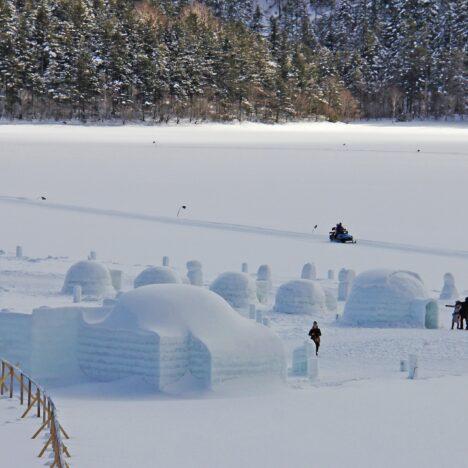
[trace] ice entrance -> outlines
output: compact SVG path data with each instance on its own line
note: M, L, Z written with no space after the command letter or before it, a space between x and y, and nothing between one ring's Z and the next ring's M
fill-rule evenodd
M425 315L425 328L430 329L437 329L438 327L438 307L435 301L429 301L428 302L425 307L426 310Z

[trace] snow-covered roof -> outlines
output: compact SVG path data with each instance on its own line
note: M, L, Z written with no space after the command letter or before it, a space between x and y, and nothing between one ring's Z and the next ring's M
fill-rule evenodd
M230 352L237 358L244 356L254 356L283 355L283 347L280 339L268 328L243 317L239 314L220 296L206 289L184 284L161 284L146 286L130 291L120 296L113 310L101 325L106 328L130 331L150 331L165 337L182 337L191 334L203 342L213 357Z
M107 267L96 261L81 261L72 265L67 272L62 291L63 294L72 294L75 285L80 285L82 289L82 293L86 295L99 296L104 296L116 293L112 286L111 276Z
M182 283L181 279L177 272L170 268L165 266L157 266L153 267L149 267L144 270L138 275L134 281L134 287L137 288L148 285L153 284Z
M424 326L424 312L420 307L431 300L422 280L418 274L407 271L377 269L367 271L358 275L354 281L352 289L345 307L343 318L345 323L363 326Z
M294 314L321 315L327 311L327 305L326 296L324 291L320 284L311 280L303 279L290 281L281 285L277 290L274 309L278 312L283 313Z
M210 287L211 290L223 298L232 306L238 308L242 308L247 307L251 304L257 303L256 288L255 282L248 274L239 272L225 272L218 276L213 282Z

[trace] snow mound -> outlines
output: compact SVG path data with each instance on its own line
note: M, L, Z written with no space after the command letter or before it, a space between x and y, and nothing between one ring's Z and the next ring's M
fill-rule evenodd
M179 284L161 284L142 287L122 295L109 315L98 326L88 327L88 334L82 341L81 367L89 377L99 380L114 380L125 375L140 375L164 391L177 387L177 381L194 382L193 386L207 388L228 380L263 376L279 380L285 375L285 357L282 342L270 329L242 317L223 299L215 293L195 286Z
M113 288L111 275L107 267L96 261L80 261L71 266L67 272L62 291L63 294L73 294L74 286L79 285L82 289L83 295L100 296L100 297L116 293Z
M277 312L291 314L300 314L320 316L324 315L327 311L327 301L326 295L321 285L313 281L304 279L300 279L287 282L278 288L276 295L274 310Z
M134 287L137 288L148 285L155 284L182 283L182 281L179 275L172 269L166 266L156 266L147 268L138 275L134 281Z
M418 274L407 271L398 271L379 269L364 272L357 276L354 281L353 286L344 310L343 323L356 326L375 327L403 327L438 328L438 306L436 301L430 299L422 280Z
M213 282L210 287L211 291L217 294L227 301L232 307L239 308L244 308L249 307L250 304L257 304L256 285L253 279L247 273L233 272L225 272L218 276Z

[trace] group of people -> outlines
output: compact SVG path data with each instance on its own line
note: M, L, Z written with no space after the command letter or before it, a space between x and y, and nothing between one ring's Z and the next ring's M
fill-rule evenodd
M456 301L454 305L447 305L447 307L454 308L452 315L452 325L451 329L453 330L456 324L457 329L464 329L468 330L468 297L466 297L464 302L460 301Z

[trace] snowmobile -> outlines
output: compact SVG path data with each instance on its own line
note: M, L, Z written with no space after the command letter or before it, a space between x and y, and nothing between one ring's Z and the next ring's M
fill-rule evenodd
M336 232L336 228L334 226L329 233L329 238L331 242L347 243L351 243L355 244L356 242L353 237L354 236L350 235L346 229L339 233Z

